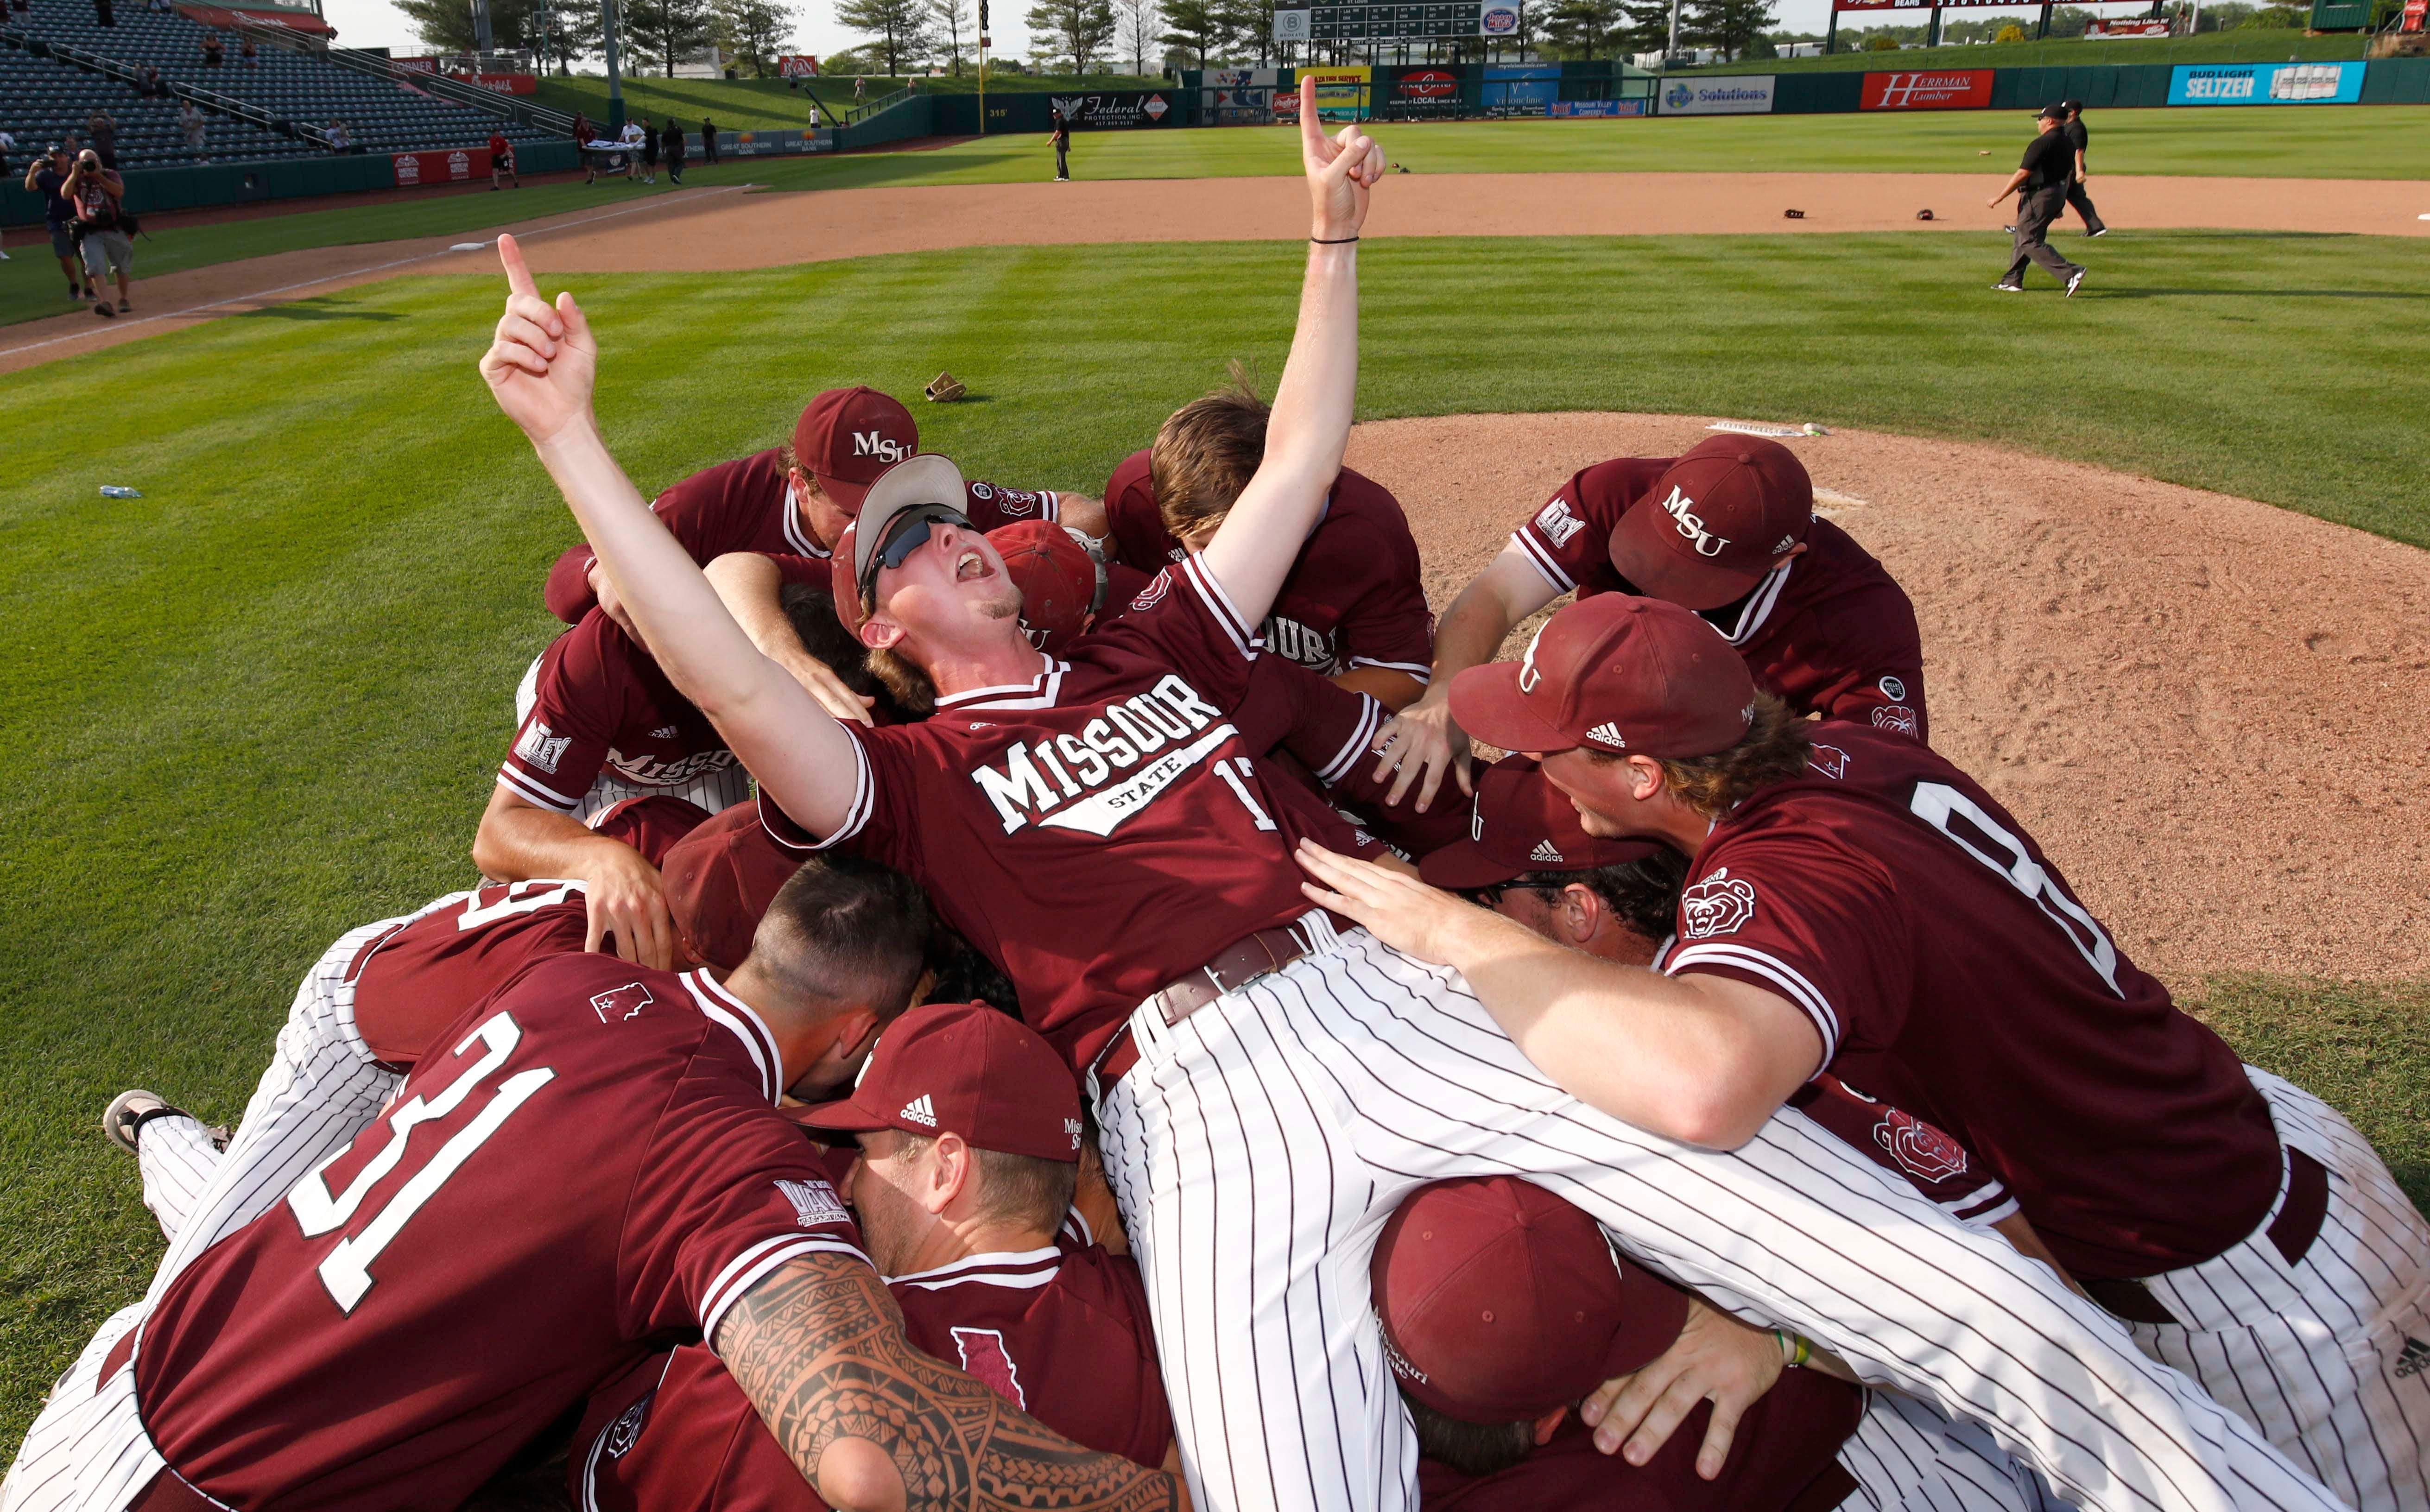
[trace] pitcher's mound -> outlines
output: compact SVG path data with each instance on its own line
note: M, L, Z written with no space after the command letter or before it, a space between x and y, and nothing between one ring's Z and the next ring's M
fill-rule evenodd
M2377 979L2430 975L2430 799L2424 793L2430 717L2430 554L2250 501L1981 446L1839 429L1824 438L1789 440L1818 485L1819 507L1882 559L1913 597L1922 627L1935 744L2017 812L2137 962L2182 988L2213 972L2242 970ZM1563 478L1610 456L1673 456L1707 435L1708 417L1566 414L1474 416L1369 423L1353 433L1349 464L1390 486L1408 508L1439 612Z

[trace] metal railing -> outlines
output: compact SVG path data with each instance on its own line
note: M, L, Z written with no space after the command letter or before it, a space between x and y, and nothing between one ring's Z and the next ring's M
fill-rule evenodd
M249 22L232 12L233 29L241 36L319 58L338 67L507 120L530 125L559 133L569 133L574 123L571 116L451 75L406 67L379 54L330 45L325 40L280 26Z
M902 103L918 93L916 90L908 85L874 99L857 105L840 115L840 123L844 125L856 125L880 112ZM834 108L830 103L825 108L830 116L837 116Z
M281 118L253 103L191 84L163 80L170 96L193 102L198 108L326 148L329 143L325 132L318 126ZM125 62L73 44L34 36L17 27L0 27L0 41L36 57L48 57L132 86L141 82L139 69Z

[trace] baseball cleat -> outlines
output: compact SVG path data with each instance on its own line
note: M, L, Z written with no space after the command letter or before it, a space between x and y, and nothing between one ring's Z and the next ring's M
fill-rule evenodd
M119 1093L108 1105L102 1118L103 1132L111 1141L129 1153L137 1151L137 1135L142 1123L161 1115L182 1113L155 1093L143 1088L131 1088Z
M2022 293L2025 291L2022 286L2000 282L1990 287L1995 291Z
M2090 230L2085 233L2088 239L2099 238L2108 234L2108 228L2105 226L2097 229Z
M2065 291L2066 297L2072 297L2085 278L2087 270L2080 270L2067 280Z

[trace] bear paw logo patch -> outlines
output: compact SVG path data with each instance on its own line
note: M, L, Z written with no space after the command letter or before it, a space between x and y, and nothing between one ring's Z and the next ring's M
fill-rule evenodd
M1735 932L1753 918L1756 901L1756 889L1748 880L1730 877L1726 867L1684 890L1680 905L1684 937L1692 940Z
M1922 1122L1905 1112L1892 1107L1874 1127L1873 1137L1906 1172L1923 1181L1941 1181L1963 1172L1967 1167L1967 1153L1954 1138L1933 1126Z
M1876 727L1908 737L1915 737L1918 733L1918 724L1913 709L1901 706L1876 706L1871 712L1872 722Z

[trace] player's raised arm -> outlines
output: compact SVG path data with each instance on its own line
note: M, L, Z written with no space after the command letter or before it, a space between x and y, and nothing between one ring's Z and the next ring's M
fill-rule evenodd
M1123 1457L1090 1451L1021 1413L980 1381L917 1352L904 1337L899 1312L874 1271L857 1258L813 1254L782 1265L742 1295L719 1325L714 1347L734 1380L822 1498L844 1509L905 1508L907 1512L1059 1508L1079 1512L1140 1512L1182 1506L1177 1479Z
M841 826L852 800L856 767L848 735L787 673L757 651L723 605L700 568L666 529L611 456L598 431L591 403L597 362L597 343L570 291L552 305L541 297L512 236L501 235L498 245L510 294L480 370L501 408L524 430L558 485L650 651L680 691L709 717L735 754L800 823L821 831Z
M1355 404L1357 357L1356 242L1367 213L1370 191L1384 171L1382 151L1354 123L1328 140L1316 117L1314 81L1302 80L1300 114L1304 162L1312 201L1311 239L1294 341L1273 405L1261 464L1201 557L1243 619L1261 623L1316 520L1327 490L1340 471Z

